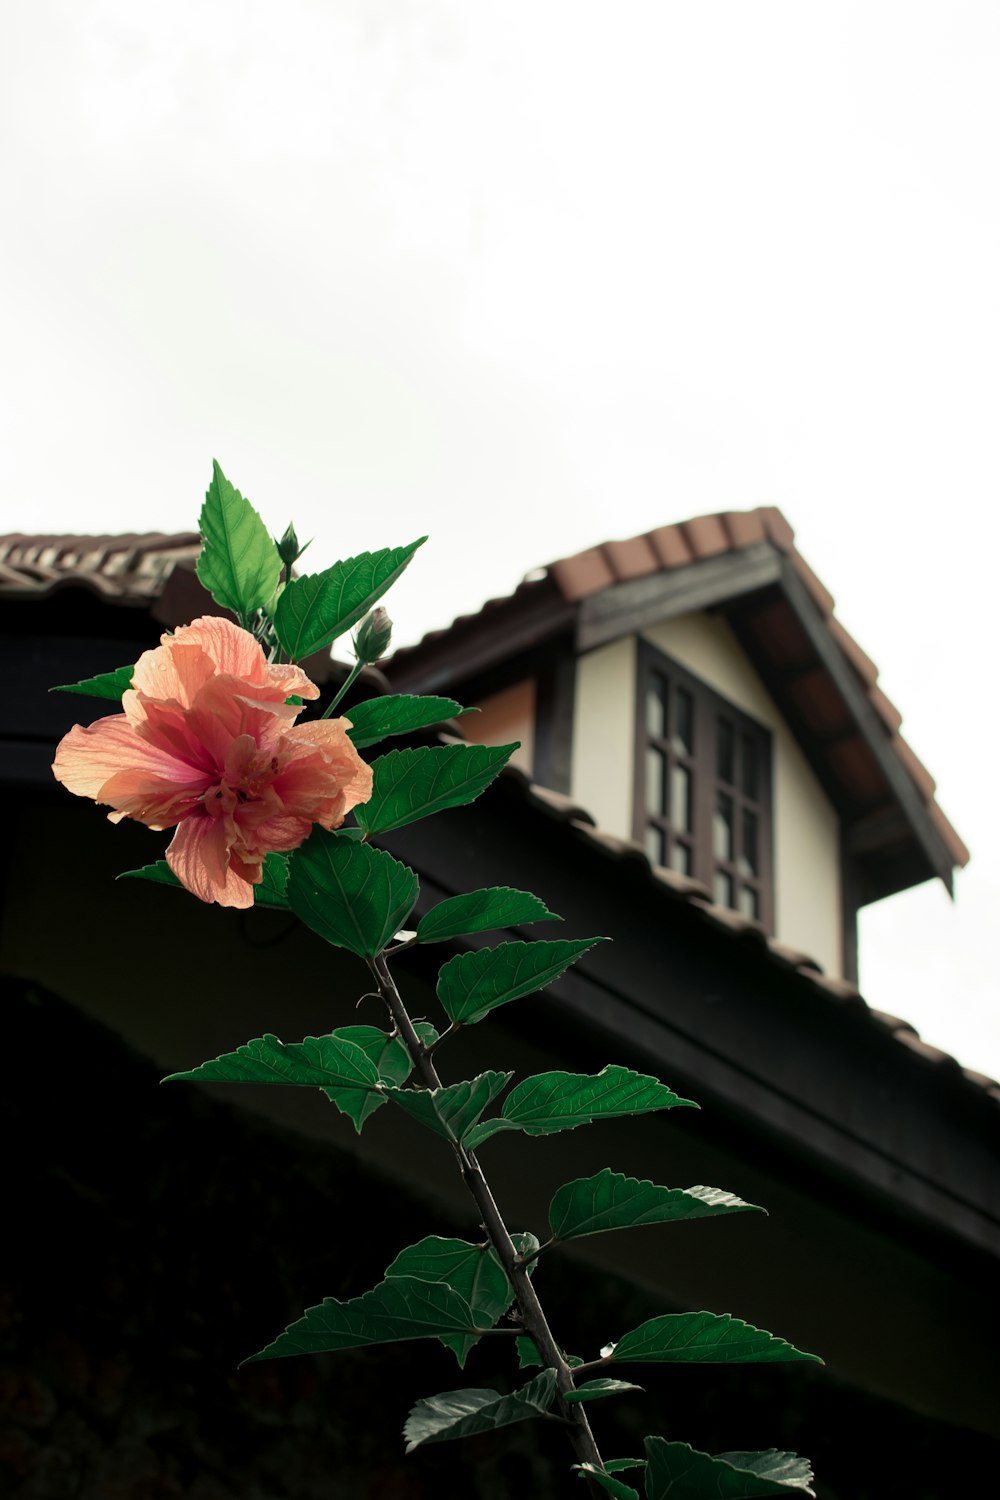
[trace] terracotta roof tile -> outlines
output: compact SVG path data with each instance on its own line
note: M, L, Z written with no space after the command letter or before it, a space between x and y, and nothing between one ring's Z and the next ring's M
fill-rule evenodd
M827 621L827 626L845 656L866 688L874 687L878 677L878 670L874 663L835 617L831 616Z
M659 564L658 559L648 539L643 535L624 541L606 543L602 550L606 559L619 582L648 575L658 570Z
M904 738L897 733L892 740L893 748L919 790L926 801L933 800L936 789L936 784L934 779Z
M720 517L729 539L729 550L741 550L768 540L763 514L758 510L743 512L726 512Z
M936 801L928 802L928 814L947 845L957 866L964 869L971 857L969 850Z
M769 538L778 549L785 553L791 553L794 549L794 531L782 512L777 507L769 506L759 508L758 512L761 516Z
M869 699L879 716L886 725L891 734L895 734L902 723L902 716L896 708L881 690L877 686L870 689L868 695Z
M789 554L792 563L823 615L827 617L832 615L835 602L833 597L821 582L813 571L797 551L793 550Z
M586 597L611 585L617 581L602 548L593 548L572 557L558 561L550 566L550 570L565 598L572 601Z
M684 566L695 560L695 556L684 535L682 528L678 525L662 526L647 535L661 567L670 569Z
M732 550L721 515L709 515L696 518L682 523L685 537L695 557L701 559L721 554Z

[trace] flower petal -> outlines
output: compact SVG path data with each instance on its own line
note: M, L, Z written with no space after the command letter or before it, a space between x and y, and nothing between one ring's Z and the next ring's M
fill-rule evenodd
M186 643L164 634L161 646L143 653L136 662L132 679L132 689L157 700L171 700L186 709L193 702L199 689L212 679L217 669L211 656L196 642Z
M254 904L253 886L244 877L232 869L224 819L195 814L180 823L166 852L166 859L172 871L186 888L205 902L217 902L221 905L246 909Z
M98 720L90 726L74 726L59 744L52 769L55 776L72 793L115 805L110 797L102 794L108 782L125 769L150 779L160 788L172 787L180 792L198 784L198 775L189 764L162 748L139 737L123 715L119 714Z

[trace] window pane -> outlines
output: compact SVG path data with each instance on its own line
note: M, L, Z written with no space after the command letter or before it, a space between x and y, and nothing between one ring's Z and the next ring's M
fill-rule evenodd
M731 862L733 858L733 807L732 798L721 792L717 795L717 805L713 820L713 848L714 856L717 860Z
M744 736L742 743L742 781L744 794L757 801L758 795L758 781L757 748L753 740L748 736Z
M676 753L684 755L693 755L694 743L694 706L692 696L688 691L678 688L675 695L674 726L672 746Z
M737 909L744 915L755 920L759 918L759 904L757 891L747 886L741 886L738 897Z
M682 874L690 875L692 868L692 852L689 846L675 839L672 843L670 858L670 868Z
M717 774L719 779L731 785L734 784L734 736L733 725L720 717L717 721Z
M650 748L646 752L646 803L648 811L662 816L666 810L665 803L664 778L665 758L660 751Z
M739 873L744 876L755 876L759 873L758 856L758 818L756 813L744 808L742 814L742 850L738 865Z
M664 679L655 674L650 674L646 694L646 718L647 734L657 738L666 738L667 683Z
M727 907L733 907L733 881L731 876L721 871L715 871L713 891L715 904Z
M647 825L645 837L645 846L648 857L656 864L664 865L664 835L662 830L654 825Z
M691 832L693 827L692 818L692 775L687 767L675 763L671 766L670 777L670 819L673 829L684 832Z

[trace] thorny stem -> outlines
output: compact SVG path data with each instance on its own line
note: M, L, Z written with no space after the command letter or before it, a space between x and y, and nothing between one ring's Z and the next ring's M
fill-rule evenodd
M603 1464L583 1404L563 1401L561 1396L574 1389L574 1373L559 1350L531 1282L527 1265L520 1258L474 1153L456 1142L453 1147L464 1181L479 1210L483 1225L513 1288L524 1332L532 1338L544 1363L556 1370L556 1380L561 1413L569 1428L569 1435L578 1460L603 1470ZM368 960L384 1000L424 1087L434 1089L441 1087L441 1080L415 1029L382 954ZM604 1494L587 1474L588 1485L593 1496Z

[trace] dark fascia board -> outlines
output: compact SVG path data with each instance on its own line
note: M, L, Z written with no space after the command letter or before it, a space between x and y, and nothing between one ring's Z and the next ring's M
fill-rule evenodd
M833 637L811 596L791 563L783 559L781 565L781 586L820 661L846 703L931 867L953 895L953 861L945 842L928 815L924 801L905 768L891 747L884 725Z
M782 575L782 557L769 542L762 542L737 553L730 553L696 562L671 572L659 572L609 587L583 600L577 624L576 647L580 654L661 621L730 601L778 582Z
M387 847L419 873L425 900L502 882L538 889L577 934L609 933L616 941L596 947L547 993L547 1002L561 1011L568 1038L582 1046L585 1030L618 1062L651 1070L746 1131L747 1150L766 1138L778 1153L812 1163L818 1185L826 1176L946 1235L1000 1258L1000 1196L996 1192L997 1106L965 1085L958 1071L932 1071L869 1017L860 1001L851 1006L818 995L794 970L780 970L760 943L722 937L693 905L657 892L638 851L635 862L591 847L574 829L539 812L503 777L457 823L443 816L430 837L419 822L386 836Z

